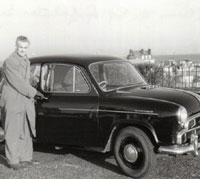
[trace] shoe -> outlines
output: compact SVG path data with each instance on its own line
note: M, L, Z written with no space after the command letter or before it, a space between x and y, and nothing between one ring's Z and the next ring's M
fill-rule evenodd
M9 164L9 168L15 170L24 169L25 167L19 164Z
M20 164L24 166L31 165L37 165L41 164L37 161L30 160L32 161L21 161Z

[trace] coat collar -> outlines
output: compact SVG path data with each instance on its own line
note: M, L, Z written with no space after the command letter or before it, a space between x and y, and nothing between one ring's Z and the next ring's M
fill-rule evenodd
M15 50L12 55L17 58L17 59L26 61L27 63L28 59L28 56L26 55L23 57L21 57Z

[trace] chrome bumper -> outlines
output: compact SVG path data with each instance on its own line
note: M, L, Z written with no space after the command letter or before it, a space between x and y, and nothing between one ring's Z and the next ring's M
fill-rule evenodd
M197 156L198 154L198 150L200 147L200 143L198 143L198 135L196 134L192 134L191 136L190 143L187 145L180 144L180 145L164 146L159 147L158 150L159 153L169 154L178 155L189 153L190 153L194 156Z

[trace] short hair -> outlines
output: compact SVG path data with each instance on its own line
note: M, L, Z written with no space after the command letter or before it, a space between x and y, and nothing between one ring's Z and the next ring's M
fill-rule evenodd
M16 40L16 45L18 41L27 42L30 44L30 43L29 39L25 36L18 36Z

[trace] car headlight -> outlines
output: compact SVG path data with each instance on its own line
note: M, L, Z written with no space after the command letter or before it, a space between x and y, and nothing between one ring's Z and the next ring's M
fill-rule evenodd
M185 109L186 108L181 106L178 110L176 116L177 114L178 122L178 123L182 125L183 126L186 122L188 115L187 110Z

